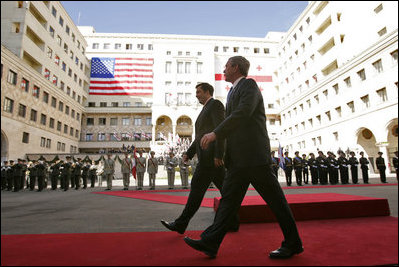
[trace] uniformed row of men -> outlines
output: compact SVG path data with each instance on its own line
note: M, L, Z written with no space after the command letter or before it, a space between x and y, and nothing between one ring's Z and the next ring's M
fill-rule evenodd
M291 186L292 182L292 172L295 171L296 184L301 187L303 182L308 185L309 181L309 170L311 177L311 183L314 185L318 184L325 185L329 183L334 185L339 183L339 176L342 184L349 184L349 171L350 169L353 184L358 184L358 169L359 163L362 174L364 184L369 184L368 166L370 163L368 159L364 157L364 152L360 152L361 158L357 159L353 151L349 152L350 156L348 159L344 151L339 151L339 156L337 160L335 153L328 151L326 157L322 151L318 151L318 157L315 157L314 153L310 153L308 159L306 154L302 154L301 158L298 151L295 152L295 156L293 159L288 156L290 152L284 152L283 164L280 163L280 159L274 156L276 152L272 151L272 167L277 178L278 168L282 165L285 173L287 186ZM378 152L379 157L376 158L376 166L379 171L381 183L387 183L386 178L386 167L382 152ZM398 153L396 150L393 160L394 166L396 170L396 176L398 180Z

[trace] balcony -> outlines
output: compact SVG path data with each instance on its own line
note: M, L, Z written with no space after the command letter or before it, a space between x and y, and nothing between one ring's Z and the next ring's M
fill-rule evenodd
M151 141L128 141L123 140L119 141L79 141L79 148L87 149L88 148L99 148L103 149L118 148L122 148L123 144L126 146L130 146L133 145L137 148L146 148L150 147Z
M152 111L152 106L150 105L148 106L139 106L115 107L109 106L111 107L87 107L86 105L85 109L87 114L93 113L102 114L110 113L114 114L119 113L125 114L127 113L142 114L151 113Z

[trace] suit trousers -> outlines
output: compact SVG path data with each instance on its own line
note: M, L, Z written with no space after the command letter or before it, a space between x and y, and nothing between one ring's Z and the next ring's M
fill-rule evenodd
M211 182L213 182L220 191L223 184L223 180L225 175L225 171L224 167L217 168L205 166L203 168L199 162L195 171L191 181L191 188L187 202L183 211L179 217L175 220L176 226L186 228L189 222L199 208L206 192Z
M294 248L302 245L293 215L281 187L270 166L265 165L253 167L232 169L227 170L227 175L224 181L222 191L222 196L213 224L206 229L201 235L202 241L218 249L228 229L227 227L229 223L238 211L244 198L250 183L255 189L271 209L275 216L283 233L284 237L283 246Z
M128 188L130 184L130 173L122 173L123 177L123 184L124 188Z

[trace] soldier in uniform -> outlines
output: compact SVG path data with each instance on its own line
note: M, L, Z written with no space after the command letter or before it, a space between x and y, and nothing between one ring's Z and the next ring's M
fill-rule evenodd
M90 165L89 161L86 161L84 165L82 167L82 177L83 185L83 189L86 189L87 187L87 179L89 175Z
M1 190L5 190L7 187L7 180L6 176L8 165L8 161L3 161L3 163L1 167Z
M175 159L174 154L173 152L169 152L169 156L165 158L165 166L167 170L168 180L168 189L172 189L174 188L175 172L175 167L176 167L178 163L176 157Z
M38 185L38 192L42 191L44 186L44 180L46 175L47 169L47 167L44 161L40 160L39 160L37 165L36 165Z
M95 181L97 177L97 165L96 165L94 160L93 160L89 170L89 175L91 183L91 187L94 188L95 186Z
M399 165L398 160L398 151L396 151L394 152L395 156L394 158L393 156L393 165L395 169L397 181L398 179L398 163Z
M26 189L30 188L29 187L28 183L28 179L26 179L26 174L28 169L27 168L27 163L25 159L22 159L22 170L21 185L20 190L24 189L24 185L26 184Z
M7 191L12 191L13 185L14 170L13 166L15 161L11 160L8 162L10 163L7 170L6 175L7 173Z
M136 163L137 181L137 190L142 190L143 188L144 176L146 169L146 158L142 156L144 152L140 151L139 152L139 157L136 158Z
M50 171L51 171L50 175L51 181L51 188L52 190L56 190L57 188L58 181L60 174L60 168L61 164L60 161L56 161L58 162L54 162L50 167Z
M308 184L309 178L309 162L306 158L306 154L302 154L302 164L303 176L303 180L305 184Z
M359 161L361 165L362 174L363 182L366 184L370 183L368 182L369 178L368 173L369 168L368 167L369 162L367 158L364 157L364 152L362 151L360 152L361 158L360 157Z
M104 162L104 175L106 179L107 183L107 188L104 190L111 190L112 188L112 181L115 169L115 164L114 160L111 159L111 153L108 153L107 156L108 157Z
M121 172L123 176L123 180L124 190L128 190L130 182L130 175L133 167L133 163L132 159L128 157L128 153L126 152L124 153L125 157L122 161L121 159Z
M349 182L349 178L348 167L349 161L346 157L344 152L343 151L339 151L340 155L338 159L340 176L341 178L341 183L344 184L348 184Z
M310 167L311 179L312 184L314 185L318 184L319 176L318 168L318 163L315 157L314 153L310 153L309 155L310 157L308 161L308 166Z
M271 153L272 165L272 169L276 176L277 178L278 176L279 160L279 158L275 157L275 151L272 151Z
M318 165L318 171L319 176L320 184L324 185L328 184L328 162L326 157L322 151L318 151L318 155L320 155L316 158Z
M387 183L386 179L386 175L385 170L386 172L386 167L384 159L382 156L383 152L378 152L378 156L379 155L376 159L376 164L377 168L379 171L380 175L380 179L382 183Z
M18 192L21 188L21 184L23 173L22 174L23 170L22 159L18 159L18 161L17 163L13 165L13 172L14 178L13 176L14 182L14 192Z
M154 190L155 188L155 183L156 175L158 171L158 160L154 157L156 152L152 151L150 153L150 158L148 159L147 170L147 171L149 175L149 180L150 190Z
M327 159L328 165L329 183L332 185L334 185L338 183L338 179L336 170L339 170L335 168L337 167L339 168L338 162L335 160L334 155L332 152L328 151L327 154L328 155Z
M77 158L77 162L75 162L73 170L73 178L75 182L75 190L78 190L80 187L80 180L81 176L82 166L81 158Z
M294 169L295 170L296 182L298 186L302 186L302 160L299 155L299 151L296 151L295 154L295 158L293 159Z
M352 180L353 184L357 184L358 182L358 166L359 162L355 156L355 154L352 150L350 153L351 157L349 159L349 163L351 167L351 172Z
M284 159L285 171L284 169L285 173L287 186L291 186L292 182L292 171L293 169L292 158L288 157L288 151L287 151L283 154L285 155Z
M64 191L67 191L69 188L69 182L71 178L72 168L71 156L66 156L66 162L63 162L60 168L61 172L61 179Z
M183 152L182 157L179 161L180 174L181 178L182 185L183 189L188 189L188 183L189 167L189 163L188 161L184 161L184 156L188 154L185 152Z
M30 191L33 191L35 187L37 176L37 170L36 166L37 162L36 160L32 160L33 161L30 163L28 168L29 172L29 179Z

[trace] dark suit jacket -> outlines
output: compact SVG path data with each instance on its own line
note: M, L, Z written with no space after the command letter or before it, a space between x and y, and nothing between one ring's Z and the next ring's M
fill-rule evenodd
M227 168L232 167L236 168L260 166L265 165L271 165L271 160L270 143L266 127L266 118L263 99L262 95L256 83L253 79L242 78L232 93L226 105L226 118L214 131L218 140L226 138L225 164Z
M195 126L195 139L188 150L187 149L187 154L190 159L194 157L195 154L197 154L199 163L201 166L214 167L214 158L223 159L224 149L224 140L218 140L215 142L211 143L207 149L203 150L200 145L201 138L206 134L213 131L223 120L225 115L225 110L223 104L218 100L211 98L206 104L203 108L196 121Z

